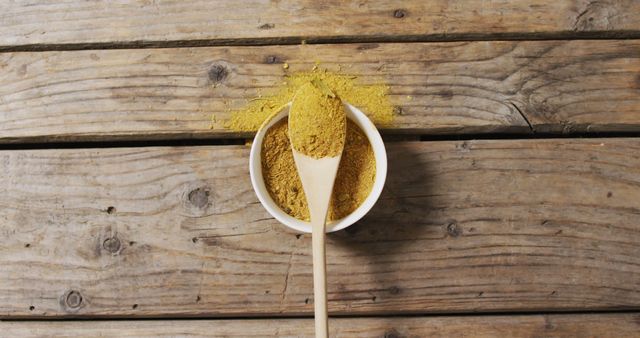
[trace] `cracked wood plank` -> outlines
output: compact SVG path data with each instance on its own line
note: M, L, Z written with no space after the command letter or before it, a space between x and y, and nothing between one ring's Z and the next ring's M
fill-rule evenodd
M380 314L517 311L586 311L640 309L640 139L608 139L502 140L451 142L398 142L388 144L389 172L384 193L370 214L352 227L327 237L329 311L333 314ZM200 146L91 149L18 150L0 152L0 243L0 316L6 318L54 317L257 316L309 315L313 312L310 236L293 233L268 216L253 193L248 172L248 148L244 146Z
M260 93L268 94L291 72L311 69L317 59L327 68L358 74L362 83L385 82L390 86L391 99L401 113L386 134L436 134L522 132L639 131L640 124L640 40L583 40L579 41L505 41L483 42L358 44L289 46L183 48L135 50L105 50L0 54L0 67L4 71L0 87L0 143L23 142L170 139L175 138L207 138L249 136L228 131L224 127L231 109L238 109ZM211 114L215 114L215 123L210 128ZM281 65L285 61L291 66L287 71Z
M138 47L143 46L172 46L206 44L271 44L298 43L302 40L329 42L367 40L419 40L522 38L565 38L585 36L608 37L629 34L637 36L640 30L640 4L633 0L599 1L578 0L556 1L549 0L477 1L453 2L448 0L412 1L389 0L324 2L308 0L245 1L242 6L223 0L210 1L200 0L173 1L169 0L145 0L129 2L88 2L80 0L60 1L49 0L45 1L4 1L0 3L0 49L22 48L28 49Z
M635 337L640 329L640 315L636 313L625 313L621 314L600 314L572 315L554 314L550 315L478 316L405 317L351 318L330 318L330 337L465 337L472 333L474 337L565 337L585 336L618 338ZM64 338L79 337L174 337L178 336L203 337L314 337L312 319L297 319L239 320L186 320L126 321L52 321L0 322L0 330L9 336L16 337L33 337L52 336Z

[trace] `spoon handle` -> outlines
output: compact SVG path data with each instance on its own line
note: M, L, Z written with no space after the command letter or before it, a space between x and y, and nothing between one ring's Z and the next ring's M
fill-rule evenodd
M325 225L335 179L341 156L316 159L300 153L293 149L293 155L307 200L312 229L312 246L313 260L315 327L317 338L328 338L328 332L327 295L325 243Z
M312 244L313 262L314 294L315 326L315 338L328 338L328 332L327 296L326 267L325 242L325 218L320 218L323 222L312 222Z

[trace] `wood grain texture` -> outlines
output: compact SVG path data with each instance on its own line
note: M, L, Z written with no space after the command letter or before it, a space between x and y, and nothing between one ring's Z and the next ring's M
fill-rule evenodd
M551 36L577 36L584 32L604 32L610 34L640 31L640 4L633 0L598 1L582 0L555 1L549 0L531 0L453 1L444 0L426 1L338 1L286 0L270 1L248 0L239 4L222 0L211 1L199 0L145 0L125 2L90 2L75 0L61 2L53 0L43 1L3 1L0 5L0 47L51 45L55 49L64 44L78 45L115 43L133 46L165 43L169 41L203 41L207 43L237 43L244 40L271 43L295 42L304 39L311 41L351 38L384 38L398 36L411 36L425 39L468 38L479 36L514 36L525 34L539 34Z
M389 172L384 193L370 214L347 230L328 236L327 258L329 311L334 314L365 314L508 311L640 309L640 140L633 139L542 140L441 142L411 142L388 144ZM289 232L266 213L252 191L248 171L248 149L243 146L204 146L200 147L174 147L1 151L0 156L0 271L0 317L55 316L247 316L309 314L313 311L310 236Z
M429 317L353 318L331 318L330 337L386 337L488 337L610 337L615 338L636 337L640 329L640 317L637 313L627 314L560 315ZM313 337L313 321L308 319L272 319L268 320L186 320L148 321L144 320L132 321L61 321L0 322L0 330L7 336L16 337L142 337Z
M82 51L0 54L0 142L25 142L191 138L205 138L239 136L223 128L231 109L239 108L261 93L267 94L282 82L286 73L311 69L317 59L327 68L360 75L361 83L387 82L390 86L391 100L401 111L390 133L438 134L447 133L521 132L634 131L640 130L640 40L587 41L469 42L443 43L354 44L325 45ZM216 121L210 130L210 117L213 112ZM281 66L286 61L290 66L288 71Z

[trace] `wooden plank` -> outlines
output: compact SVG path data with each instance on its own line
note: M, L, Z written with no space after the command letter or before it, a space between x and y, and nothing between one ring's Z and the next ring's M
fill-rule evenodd
M640 139L561 139L545 140L438 142L409 142L388 144L389 172L384 193L370 214L350 229L328 236L328 289L331 314L366 314L498 311L548 311L640 308ZM310 236L295 234L273 220L259 204L251 188L248 171L248 148L241 146L127 148L1 151L0 159L0 316L237 316L311 314L312 308Z
M363 84L384 81L390 85L391 99L402 110L391 133L446 134L450 133L531 132L531 128L545 132L610 131L639 131L640 124L640 40L592 41L465 42L449 43L351 44L329 45L121 50L26 53L0 54L0 67L5 69L0 78L0 142L26 142L188 138L203 138L239 136L224 129L230 109L240 108L261 92L267 93L280 83L288 72L311 69L316 59L328 68L359 74ZM210 130L210 117L213 112L217 121ZM286 60L291 65L288 71L281 66Z
M405 38L432 39L490 37L509 37L521 35L549 37L564 37L579 36L583 33L608 33L604 36L613 36L629 32L637 34L640 29L640 4L633 0L599 1L577 0L563 1L541 0L506 0L453 2L447 0L419 1L382 0L364 1L319 2L310 0L244 1L241 5L223 0L212 1L198 0L177 1L165 0L146 0L135 2L91 2L72 0L63 2L50 0L46 1L5 1L0 4L0 47L24 46L32 49L44 44L54 48L64 48L63 44L71 44L79 48L100 44L113 43L126 46L155 45L170 41L179 42L193 40L200 43L291 43L306 39L310 41L338 41L356 38L381 39L400 36Z
M474 337L608 337L614 338L635 337L640 330L640 316L636 313L623 314L547 315L508 316L420 317L337 318L330 318L330 337L466 337L470 335ZM263 337L267 336L280 337L313 337L313 322L309 319L286 319L248 320L178 320L96 321L46 321L0 322L0 328L5 335L12 337L107 337Z

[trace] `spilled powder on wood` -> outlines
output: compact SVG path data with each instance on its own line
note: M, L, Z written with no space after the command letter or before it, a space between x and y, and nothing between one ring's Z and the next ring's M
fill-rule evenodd
M235 131L257 131L265 120L279 111L285 105L292 101L298 89L307 83L319 80L323 83L344 102L348 103L360 109L379 127L390 127L393 119L394 109L388 98L389 87L383 84L365 85L358 83L357 76L332 72L317 68L311 71L295 73L287 77L283 85L278 88L271 94L252 99L244 109L231 112L231 118L224 126Z

